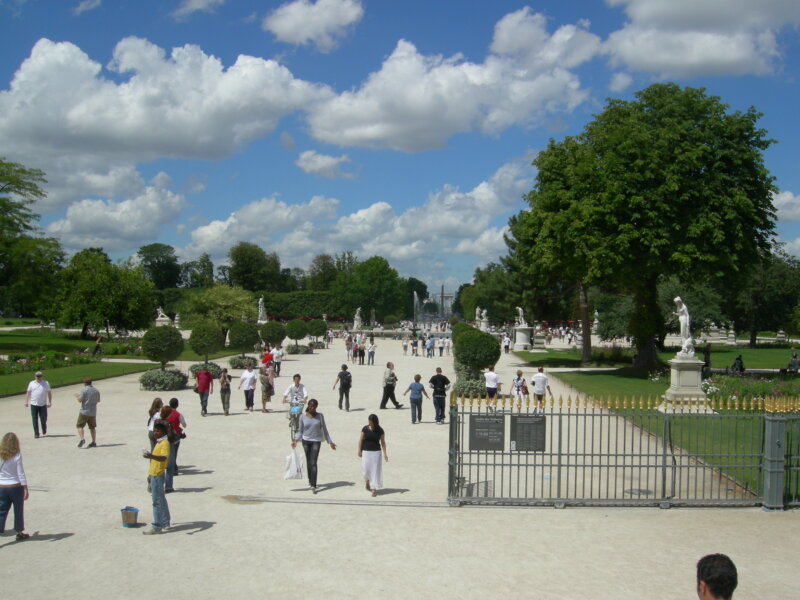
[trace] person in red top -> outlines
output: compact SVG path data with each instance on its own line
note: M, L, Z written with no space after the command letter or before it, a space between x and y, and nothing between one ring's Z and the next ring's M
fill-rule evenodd
M262 364L267 365L271 362L272 362L273 358L271 351L270 345L268 343L265 347L263 356L261 362Z
M201 367L196 376L196 388L200 398L201 410L201 415L206 417L207 411L207 405L209 394L213 392L213 377L206 367Z
M168 493L174 491L173 484L173 477L178 475L177 456L181 441L186 436L182 428L186 426L186 422L182 414L177 410L179 403L178 398L171 398L169 404L171 412L165 417L172 427L174 433L173 437L170 441L170 452L167 463L165 491Z

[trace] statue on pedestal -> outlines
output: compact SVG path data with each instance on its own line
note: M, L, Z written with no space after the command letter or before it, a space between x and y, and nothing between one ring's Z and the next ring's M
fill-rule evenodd
M267 321L267 315L265 307L265 303L263 295L258 299L258 322L263 323Z
M680 329L681 345L681 349L676 356L683 357L689 357L694 356L694 341L691 334L690 327L690 316L687 307L679 296L674 299L678 311L674 313L678 318Z
M527 326L527 322L525 321L523 309L518 306L516 307L518 314L516 318L516 326L519 327L525 327Z

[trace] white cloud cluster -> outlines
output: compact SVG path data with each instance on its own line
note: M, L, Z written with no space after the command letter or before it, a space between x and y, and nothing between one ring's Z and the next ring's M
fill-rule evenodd
M296 45L314 44L319 51L325 53L332 51L352 26L359 22L363 16L364 10L359 0L318 0L314 2L307 0L295 0L280 6L265 17L261 28L275 35L277 39L283 42Z
M196 12L212 12L218 7L224 4L226 0L182 0L179 6L172 14L174 19L179 21L187 17Z
M445 254L471 255L481 265L506 252L503 236L506 228L492 226L494 220L521 209L521 196L532 187L534 173L527 156L517 161L503 165L488 179L465 193L450 185L430 195L422 205L411 207L398 215L389 203L381 201L331 221L338 203L334 200L314 198L307 204L289 205L271 198L258 201L232 213L228 218L199 227L191 233L192 243L180 254L193 257L205 251L221 260L229 247L240 240L257 242L266 248L276 248L286 266L306 267L318 253L336 253L351 250L360 257L383 256L402 272L431 273L443 268Z
M622 29L611 34L605 45L613 65L623 65L632 70L656 73L660 78L709 75L765 74L772 72L779 54L776 36L781 26L800 24L800 4L795 0L711 0L669 0L605 0L610 6L622 6L630 20Z
M311 132L316 138L331 144L393 149L411 152L443 146L449 137L457 133L478 129L490 134L497 133L510 126L535 124L547 113L571 110L586 99L577 77L568 70L590 60L600 49L600 38L588 32L586 23L562 26L550 36L545 29L545 18L525 8L505 16L496 26L490 55L481 64L465 61L458 55L449 58L422 55L412 43L401 40L377 72L371 74L358 89L344 92L321 103L308 117Z
M157 239L163 226L177 217L186 204L183 197L157 185L144 187L138 195L122 201L91 199L84 199L71 205L67 210L65 218L52 223L45 229L49 235L58 237L67 249L74 250L92 246L101 247L109 251L127 250L146 240Z
M784 222L791 221L800 221L800 197L789 191L783 191L773 195L773 203L776 209L777 217L778 221Z
M73 12L76 16L89 11L93 10L97 8L102 4L102 0L82 0L79 4L74 7Z
M300 169L309 174L321 177L332 179L342 178L347 179L354 179L354 174L342 170L343 165L351 162L350 158L345 154L338 157L322 154L312 150L308 150L301 153L295 163Z

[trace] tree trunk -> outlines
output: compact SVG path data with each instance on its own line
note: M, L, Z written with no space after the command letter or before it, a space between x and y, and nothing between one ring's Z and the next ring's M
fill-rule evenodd
M656 343L656 338L664 330L664 322L657 301L657 277L645 281L635 290L634 303L630 326L630 330L634 335L637 353L634 362L634 366L643 367L655 367L658 363L658 359Z
M89 323L85 321L82 327L81 336L82 339L88 339L88 335Z
M581 362L586 363L591 362L591 355L592 351L591 342L591 326L589 312L589 303L585 284L579 281L579 292L580 314L582 333L582 353Z

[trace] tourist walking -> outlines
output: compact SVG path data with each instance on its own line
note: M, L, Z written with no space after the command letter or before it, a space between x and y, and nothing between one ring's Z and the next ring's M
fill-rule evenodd
M148 412L149 416L148 423L148 437L150 445L150 451L153 451L156 442L153 431L155 422L160 418L160 411L163 406L163 402L160 397L156 397L151 404L151 406Z
M358 456L362 461L362 473L367 491L371 491L373 497L377 496L378 492L383 487L382 460L389 461L385 439L385 431L381 428L377 415L371 413L368 418L368 424L362 428L358 444Z
M14 529L16 533L16 540L21 541L30 537L24 530L24 503L29 497L28 485L23 465L18 437L13 432L9 432L4 435L0 444L0 533L4 533L8 514L13 505L14 515Z
M396 409L400 409L403 405L403 404L398 403L395 397L395 388L397 381L397 376L394 370L394 366L392 362L387 362L383 377L383 394L380 405L380 409L387 409L387 403L390 399Z
M376 348L377 350L377 345L371 340L367 348L367 364L374 366L375 354Z
M202 365L196 375L196 381L195 388L199 396L201 408L201 416L205 417L207 413L207 406L209 394L213 394L213 377L205 365Z
M341 364L341 371L338 373L333 385L333 389L335 389L338 383L339 387L339 409L342 410L344 401L346 411L349 412L350 406L349 394L352 386L352 376L348 369L346 364Z
M280 376L283 354L284 356L284 352L281 345L277 345L272 352L272 360L275 372L274 376Z
M271 412L267 408L267 404L271 404L271 399L274 394L274 382L275 372L271 362L261 367L259 377L259 381L261 385L262 405L262 413Z
M538 371L532 378L534 399L538 406L539 411L543 413L544 409L545 391L549 392L552 399L552 395L553 395L549 385L547 376L544 373L544 368L539 365Z
M312 398L308 402L305 413L299 419L298 430L292 443L292 448L296 448L297 441L302 441L303 447L305 453L309 484L314 494L317 494L317 484L318 470L317 463L323 436L334 452L337 446L331 439L322 413L317 412L318 401Z
M422 375L416 374L413 381L404 392L404 396L410 393L411 422L414 424L421 422L422 416L422 400L423 394L427 399L429 396L425 390L424 385L420 383Z
M496 397L501 385L498 374L494 372L494 365L488 367L487 371L484 374L487 399L487 411L494 411L495 409Z
M430 378L429 384L432 389L432 395L435 412L435 420L437 424L445 424L445 413L446 393L450 386L451 382L446 376L442 374L442 369L437 366L435 375Z
M222 368L220 376L220 397L223 410L225 416L229 416L232 377L229 374L227 368Z
M245 369L240 376L240 381L238 389L242 389L244 384L245 407L245 411L253 412L254 402L254 391L255 393L257 375L253 370L252 364L248 362Z
M170 526L171 517L165 494L167 463L170 452L170 446L167 436L167 428L165 424L159 421L154 426L154 435L156 439L155 448L150 452L144 452L142 457L149 459L148 478L148 484L151 495L153 508L153 517L151 529L143 531L144 535L160 534Z
M528 396L528 390L526 381L521 370L516 370L516 376L511 383L512 407L514 402L519 404L523 401L525 396Z
M407 355L408 346L409 344L409 340L408 336L404 336L402 340L402 343L403 355Z
M41 435L47 435L47 426L48 408L52 406L52 392L49 384L43 377L42 372L38 371L35 374L35 379L29 383L27 388L24 406L26 407L30 406L35 438L40 438L40 430L39 426L41 422Z
M91 378L84 378L84 387L80 392L76 394L76 399L81 404L76 426L80 440L78 444L79 449L85 444L84 431L84 427L88 425L91 437L91 441L87 448L96 447L96 421L97 405L100 401L100 392L93 386Z

